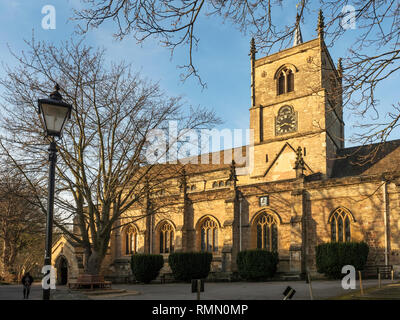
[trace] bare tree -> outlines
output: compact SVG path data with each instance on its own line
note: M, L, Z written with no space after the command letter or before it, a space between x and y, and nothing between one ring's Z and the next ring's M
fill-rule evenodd
M72 118L64 129L64 138L58 142L58 158L56 170L56 205L59 217L54 221L57 227L85 249L85 271L92 274L98 274L109 244L111 232L120 218L135 204L142 202L149 190L148 186L156 187L165 167L147 161L146 153L151 148L149 137L152 130L166 126L169 120L176 120L180 127L190 129L212 126L219 122L213 113L201 108L183 110L181 98L169 97L154 83L142 79L138 73L133 73L128 63L107 63L104 50L98 50L85 46L82 40L78 42L67 42L57 47L51 44L28 41L29 52L14 56L18 59L18 67L6 69L7 75L0 83L4 89L2 111L4 115L2 126L5 133L1 139L1 147L4 153L30 182L31 191L36 197L42 211L46 213L46 207L39 195L46 194L47 180L47 147L49 139L45 137L36 111L38 98L49 95L47 90L56 82L60 83L64 100L73 105ZM76 218L79 235L73 233L71 227L72 216ZM32 182L31 176L35 176L37 183Z
M22 269L30 269L37 261L43 257L43 251L38 254L37 248L44 248L43 243L44 239L43 234L45 219L36 204L36 199L31 194L24 179L14 170L2 170L1 174L0 191L0 241L2 245L0 249L1 255L1 269L0 276L7 280L15 280L15 275L18 276Z
M355 8L354 16L357 30L353 43L345 44L349 50L348 57L343 60L343 102L362 118L359 127L362 133L353 137L355 143L368 144L374 142L383 143L398 126L400 115L398 101L394 103L391 111L383 112L375 93L377 88L398 77L400 65L400 3L396 0L345 0L341 1L323 0L316 1L306 0L293 1L275 0L183 0L177 1L155 0L128 1L124 0L81 0L87 7L81 11L76 11L75 18L83 23L80 26L82 33L93 27L98 27L107 20L114 20L117 29L115 36L121 39L131 34L139 43L150 37L159 39L161 45L171 49L172 54L177 47L187 47L188 57L187 62L182 66L184 70L183 79L195 75L199 80L201 85L205 85L193 60L193 50L199 44L197 24L202 15L220 17L222 21L227 21L244 32L248 32L255 38L259 52L269 53L273 50L285 48L291 44L295 32L297 20L293 16L293 24L283 25L280 18L282 6L296 6L300 21L304 21L304 17L321 9L324 13L325 19L321 15L320 23L324 32L322 34L328 47L336 43L344 44L340 41L345 34L351 18L346 10L349 5Z

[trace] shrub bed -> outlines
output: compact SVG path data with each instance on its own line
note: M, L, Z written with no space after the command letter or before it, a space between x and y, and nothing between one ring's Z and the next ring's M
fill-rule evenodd
M257 249L255 250L247 250L239 252L237 256L237 260L238 272L241 278L245 280L256 281L265 280L269 278L273 277L276 272L277 268L278 260L278 252L271 252L264 250Z
M316 246L316 260L317 272L325 274L328 278L338 279L343 277L341 270L344 265L353 265L356 270L363 270L367 260L369 249L368 245L364 242L334 242L330 243L326 243Z
M131 260L131 268L136 280L142 282L146 283L150 283L152 280L156 279L160 271L164 264L163 255L145 254L133 254Z
M178 253L170 253L168 261L172 271L173 275L176 280L188 282L194 279L202 279L207 277L210 271L211 264L212 258L212 254L208 252L180 252Z

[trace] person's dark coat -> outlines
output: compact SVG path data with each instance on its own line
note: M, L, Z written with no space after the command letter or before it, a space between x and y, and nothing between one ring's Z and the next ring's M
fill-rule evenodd
M23 276L21 281L23 285L30 286L33 282L33 277L28 273Z

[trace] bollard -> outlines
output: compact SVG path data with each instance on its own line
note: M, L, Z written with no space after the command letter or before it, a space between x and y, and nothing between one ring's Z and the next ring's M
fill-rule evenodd
M381 274L379 271L378 276L378 287L381 288Z
M361 271L358 271L359 275L359 279L360 285L361 295L364 295L362 283L362 280Z
M200 279L192 279L192 284L191 289L192 293L197 293L197 300L200 300L200 292L204 292L204 280Z
M201 285L201 281L199 278L197 281L197 300L200 300L200 295Z
M283 300L287 300L289 299L290 301L296 292L296 290L295 290L289 286L288 286L283 293L284 297Z
M313 300L313 293L312 289L311 278L309 273L307 273L308 282L309 286L310 295L310 299Z

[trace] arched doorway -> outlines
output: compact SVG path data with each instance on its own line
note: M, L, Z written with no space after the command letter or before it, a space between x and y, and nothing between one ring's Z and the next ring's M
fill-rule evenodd
M62 256L60 259L58 269L58 281L60 285L66 285L68 281L68 262L66 258Z

